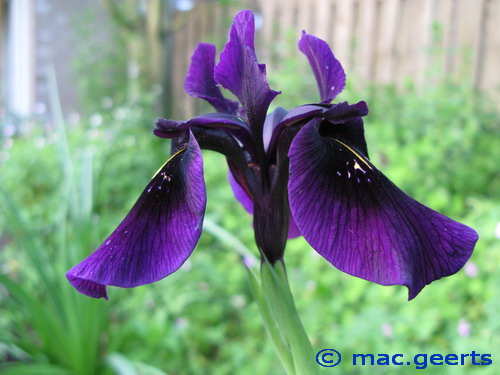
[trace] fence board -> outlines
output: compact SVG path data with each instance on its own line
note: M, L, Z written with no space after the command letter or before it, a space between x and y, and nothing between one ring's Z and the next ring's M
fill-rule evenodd
M352 33L354 20L353 12L354 10L354 4L353 0L339 0L337 3L337 14L334 31L336 38L336 43L334 46L334 52L338 59L343 62L345 68L349 70L352 68L350 58L350 54L353 37Z
M495 1L489 0L487 9L489 10L488 22L486 27L487 31L487 35L484 42L484 58L483 56L484 64L484 68L480 65L476 66L483 72L483 78L479 80L479 84L478 87L484 89L500 89L500 72L499 68L500 54L500 34L499 30L500 16L500 1L496 0Z
M274 72L285 58L298 55L295 46L302 29L326 40L333 48L334 53L341 61L350 77L355 77L359 83L393 83L399 86L410 77L417 85L424 85L430 80L429 71L436 72L436 64L456 79L470 78L478 88L490 89L500 87L500 72L498 64L500 57L500 0L269 0L259 0L256 5L254 1L242 0L241 6L258 12L263 18L263 27L258 33L259 58ZM201 11L196 12L186 27L175 36L175 63L174 85L179 90L177 98L185 97L182 86L190 55L196 44L201 41L213 41L220 46L225 42L230 20L238 10L207 3L200 4ZM180 112L191 113L194 109L193 104L187 103L181 105ZM291 36L294 36L293 48L289 45Z
M387 0L382 3L380 29L380 37L378 47L378 72L377 81L381 83L392 83L394 80L394 67L397 53L396 48L396 43L399 0Z

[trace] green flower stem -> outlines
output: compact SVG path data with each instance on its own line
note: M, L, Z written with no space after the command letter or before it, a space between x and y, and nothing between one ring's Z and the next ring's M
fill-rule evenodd
M278 325L286 338L294 361L295 375L314 375L319 371L316 363L313 349L299 317L289 285L284 263L281 261L272 265L266 261L261 265L261 279L263 292L273 312Z
M273 313L263 293L260 282L257 277L251 269L247 267L252 291L253 292L261 315L268 333L271 338L283 366L289 375L295 375L294 363L291 352L285 337L282 334L276 323Z
M266 329L274 345L278 355L288 375L316 375L319 368L315 361L315 355L297 312L283 262L278 262L273 265L266 261L261 266L260 281L251 266L246 266L252 290ZM205 217L204 230L210 233L243 258L253 258L251 251L237 238L213 221Z
M315 362L314 352L297 312L286 274L284 263L279 261L273 265L266 261L261 265L261 283L259 288L253 275L252 285L260 311L267 329L276 348L284 367L289 375L314 375L319 371Z

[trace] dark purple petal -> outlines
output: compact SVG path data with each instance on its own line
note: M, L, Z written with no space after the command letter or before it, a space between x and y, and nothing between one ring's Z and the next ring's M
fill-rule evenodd
M201 151L195 138L191 134L188 146L175 153L155 175L121 224L117 228L95 252L67 272L67 277L70 282L79 292L95 298L107 297L106 286L133 287L157 281L174 272L182 265L192 252L200 237L206 202L205 184L203 178L203 164Z
M266 117L263 128L263 134L264 148L267 149L270 143L271 138L274 130L276 126L280 123L287 113L285 109L281 107L277 107L273 112Z
M290 213L289 221L289 225L288 238L291 239L301 236L301 233L292 215Z
M321 101L325 103L329 103L344 89L346 78L344 71L340 63L334 56L330 48L326 42L303 31L302 36L298 44L300 51L304 53L308 59L315 76L320 93Z
M196 48L191 58L191 63L186 78L184 86L186 92L190 95L194 97L203 99L210 103L218 112L233 114L237 113L238 103L225 99L216 83L214 79L214 73L216 49L214 45L201 43Z
M343 102L336 104L308 104L297 107L288 112L281 120L278 124L274 126L272 136L269 142L269 149L273 152L273 148L278 140L281 133L285 127L300 123L304 124L315 118L325 119L334 124L339 124L347 122L351 119L358 117L364 116L368 114L368 107L364 101L361 101L353 105ZM364 147L366 150L366 145Z
M161 135L166 134L164 135L174 134L187 131L191 126L208 127L218 129L245 129L248 133L248 126L240 119L233 115L222 113L208 113L193 118L187 121L183 122L161 118L157 120L155 130ZM169 135L168 138L172 138Z
M262 125L264 121L268 107L271 102L278 93L270 88L266 80L266 76L265 65L259 64L254 49L254 17L252 11L246 10L237 14L232 25L229 36L229 40L220 56L220 60L215 69L215 80L225 88L231 91L239 100L242 105L250 127L257 134L262 131Z
M384 285L400 284L409 287L409 299L414 298L424 286L442 277L452 275L462 268L471 255L478 236L474 230L443 215L421 204L405 194L372 165L359 151L339 140L320 137L317 122L311 122L302 128L293 141L289 152L290 162L289 199L292 213L302 234L312 247L336 267L349 274Z
M247 193L234 177L229 169L228 176L229 182L235 196L244 208L249 214L253 214L253 201Z
M233 115L222 113L210 113L198 116L185 122L180 122L161 118L156 121L156 129L154 129L154 134L159 137L164 138L176 138L182 136L189 129L194 126L195 127L224 130L235 137L251 151L253 148L253 143L251 134L245 122Z
M253 215L253 206L254 208L253 202L251 198L238 182L229 170L228 175L229 182L234 194L237 199L248 213ZM295 238L301 235L301 234L295 222L290 215L288 238Z
M362 156L368 158L368 153L366 141L364 135L364 126L363 119L357 116L356 118L350 119L342 123L337 123L337 124L326 121L322 121L319 129L321 136L328 138L333 138L352 146L362 154Z
M323 113L322 117L328 120L333 123L341 123L349 119L356 117L362 117L368 115L368 107L364 101L361 101L353 105L348 104L348 102L342 102L334 105Z
M156 127L153 132L157 136L163 138L175 138L179 137L184 134L188 128L186 125L186 122L182 122L163 118L159 118L156 123Z

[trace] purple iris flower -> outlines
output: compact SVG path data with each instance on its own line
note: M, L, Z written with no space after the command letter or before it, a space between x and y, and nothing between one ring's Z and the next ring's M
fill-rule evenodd
M476 231L419 203L404 193L377 169L369 160L362 119L368 112L366 104L330 103L345 87L345 75L341 65L325 42L304 32L298 45L309 61L318 85L321 102L299 106L289 111L279 107L267 115L268 106L279 93L267 84L265 65L258 63L254 47L254 17L252 11L242 11L236 16L229 35L229 40L215 65L216 50L212 44L200 44L194 52L185 83L187 94L210 102L217 112L199 116L184 122L159 119L154 132L157 136L172 139L173 154L154 176L124 220L97 250L66 273L69 281L80 292L92 297L107 297L106 286L133 287L157 281L179 269L194 249L201 234L206 202L201 149L215 150L226 156L229 169L229 180L236 197L253 216L255 238L260 254L272 263L282 260L287 239L302 235L315 250L341 271L383 285L406 285L412 300L424 286L442 277L456 273L469 259L478 238ZM220 85L233 93L239 102L225 98L221 92Z

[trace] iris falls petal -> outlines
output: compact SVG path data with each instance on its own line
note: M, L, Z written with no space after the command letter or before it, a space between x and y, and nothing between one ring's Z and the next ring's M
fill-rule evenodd
M337 268L349 274L384 285L406 285L409 289L409 299L414 298L424 286L440 278L454 274L463 266L470 256L478 237L474 230L443 215L419 203L404 193L380 172L373 165L360 151L338 139L322 137L318 131L318 122L312 121L302 128L293 141L289 152L290 164L289 196L291 211L302 234L312 247Z
M126 217L118 227L95 252L67 272L67 278L78 291L91 297L107 299L106 286L133 287L157 281L177 270L190 255L197 243L200 236L206 203L206 193L203 175L203 164L201 151L195 138L191 133L189 144L171 157L152 179Z

